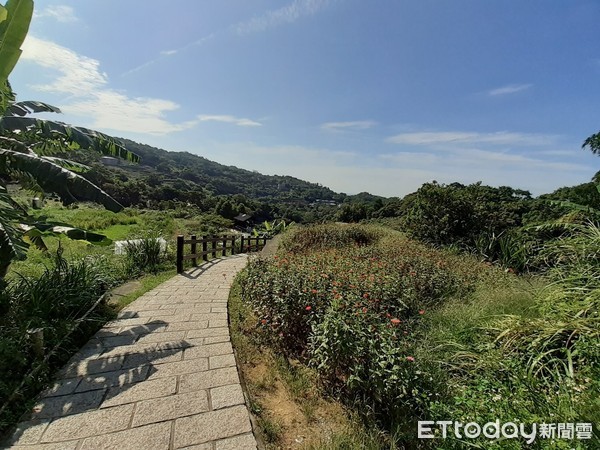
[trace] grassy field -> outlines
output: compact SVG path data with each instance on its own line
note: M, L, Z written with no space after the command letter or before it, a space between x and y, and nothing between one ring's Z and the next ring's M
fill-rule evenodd
M301 392L313 392L320 401L335 399L345 412L348 422L338 419L318 443L306 443L307 448L437 448L450 449L599 448L598 435L588 439L538 439L531 445L520 439L493 440L452 437L444 440L417 440L417 420L437 420L484 423L495 421L525 423L597 423L600 417L599 328L597 310L598 287L596 262L588 244L583 253L571 249L580 266L567 265L545 276L517 276L482 263L467 255L433 249L406 238L403 234L380 226L322 226L297 229L285 236L279 253L272 257L256 260L240 275L241 297L234 326L239 326L239 335L261 352L247 359L260 361L273 382L260 386L261 372L244 371L250 390L258 400L261 417L267 417L266 433L275 449L292 439L295 432L273 404L268 385L280 381L291 392L297 379L303 387ZM315 407L305 407L304 394L296 403L309 424ZM573 290L575 274L586 275ZM358 417L362 426L346 426ZM570 241L561 244L565 253Z

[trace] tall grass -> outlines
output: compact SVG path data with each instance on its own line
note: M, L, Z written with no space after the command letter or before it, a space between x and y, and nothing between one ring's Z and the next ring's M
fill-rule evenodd
M0 406L0 433L28 408L27 399L31 399L48 380L49 375L67 359L112 313L103 303L92 309L112 282L99 267L87 259L68 263L58 251L53 261L38 278L21 276L3 285L0 294ZM85 320L80 319L87 313Z

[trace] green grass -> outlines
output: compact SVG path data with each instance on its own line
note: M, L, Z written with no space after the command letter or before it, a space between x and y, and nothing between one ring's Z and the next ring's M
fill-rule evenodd
M119 298L115 306L116 309L119 310L126 306L147 292L155 288L164 282L176 275L176 270L175 268L155 274L147 274L137 279L141 284L141 286L133 292Z
M114 241L121 240L125 240L129 238L134 234L135 234L138 227L127 224L115 224L117 225L112 225L102 230L102 234L106 235L110 239Z

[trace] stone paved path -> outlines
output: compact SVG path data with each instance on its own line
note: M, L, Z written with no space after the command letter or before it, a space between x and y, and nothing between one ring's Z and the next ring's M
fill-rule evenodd
M256 447L230 340L227 316L227 301L230 287L236 273L245 266L247 259L245 254L212 261L171 279L138 299L121 312L118 319L108 324L94 336L62 370L54 387L44 394L34 409L31 420L20 424L11 442L14 449L147 449L242 450Z

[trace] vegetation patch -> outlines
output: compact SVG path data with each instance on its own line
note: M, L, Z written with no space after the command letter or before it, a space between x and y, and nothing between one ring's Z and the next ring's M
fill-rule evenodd
M370 448L417 447L417 420L495 421L548 422L594 422L598 415L598 360L597 286L595 272L579 267L576 271L587 290L579 287L579 298L570 295L573 283L572 262L564 262L563 281L546 288L560 274L554 273L547 278L518 277L478 262L475 258L435 249L412 241L400 233L371 226L363 227L362 233L378 236L365 245L349 237L346 245L323 246L318 235L335 236L333 224L290 233L283 238L286 244L276 256L252 261L241 279L241 294L247 308L251 308L253 319L246 319L247 334L285 357L291 366L314 371L313 385L339 400L360 416L372 436L378 436L377 444ZM523 442L515 440L501 444L481 440L469 442L482 448L522 448ZM465 448L465 440L445 440L443 448ZM595 250L586 245L586 257L576 256L589 262ZM419 448L435 448L436 443L420 441ZM538 448L554 448L555 443L541 441ZM588 442L568 443L585 449ZM339 225L337 233L342 236L347 226ZM565 256L566 240L558 247Z

